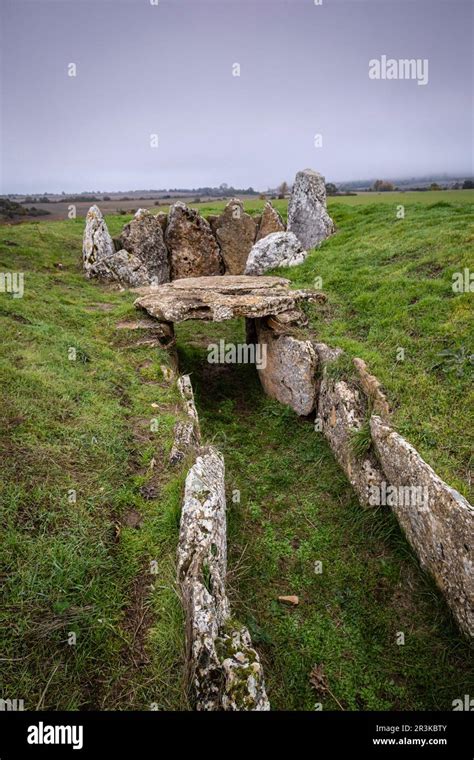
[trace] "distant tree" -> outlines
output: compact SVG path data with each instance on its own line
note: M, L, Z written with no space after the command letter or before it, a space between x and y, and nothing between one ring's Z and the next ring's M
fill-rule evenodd
M278 198L283 200L286 196L289 190L288 185L286 181L283 181L279 187L278 190Z
M260 193L259 195L259 199L262 200L266 200L266 195L264 193Z
M463 182L462 189L474 189L474 180L470 179L467 179Z
M327 183L326 186L326 191L327 195L336 195L338 191L338 190L337 186L333 183Z
M439 184L434 182L432 184L431 182L430 189L432 191L437 191L441 190L441 188Z
M395 186L391 183L385 180L377 180L373 183L373 187L374 191L381 192L393 191Z

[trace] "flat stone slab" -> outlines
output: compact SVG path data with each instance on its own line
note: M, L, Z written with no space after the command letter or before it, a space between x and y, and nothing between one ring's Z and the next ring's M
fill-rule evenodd
M162 285L136 289L139 295L134 305L160 321L177 322L194 319L219 322L237 317L258 318L294 310L302 301L326 302L326 296L317 290L293 290L289 288L290 281L284 278L276 277L236 275L226 275L179 279Z

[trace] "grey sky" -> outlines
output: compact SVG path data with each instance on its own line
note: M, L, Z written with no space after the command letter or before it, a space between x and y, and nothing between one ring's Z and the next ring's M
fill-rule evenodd
M293 178L297 170L312 165L329 180L411 176L436 172L473 173L472 3L460 0L324 0L320 7L309 0L160 0L156 7L147 0L1 0L2 167L1 192L23 192L138 189L228 184L263 189ZM415 80L373 81L368 76L368 60L381 57L429 59L429 84L420 87ZM77 77L68 77L68 63L77 65ZM152 133L158 133L159 148L149 147ZM232 76L232 64L240 63L241 77ZM321 133L323 147L314 147L314 134Z

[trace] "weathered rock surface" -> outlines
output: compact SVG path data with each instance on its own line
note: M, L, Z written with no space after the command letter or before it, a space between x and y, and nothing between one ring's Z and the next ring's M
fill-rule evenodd
M410 543L415 550L423 567L431 573L446 599L460 627L468 634L474 636L474 508L466 499L443 481L439 477L412 446L377 415L371 417L372 439L386 478L392 486L404 488L423 488L427 498L417 504L415 499L398 499L392 507Z
M270 705L266 694L262 667L257 652L253 649L250 635L245 626L237 629L233 629L221 636L218 644L224 676L224 685L222 695L222 709L226 711L270 711Z
M254 318L278 314L296 309L299 303L306 300L324 303L327 297L318 291L306 290L291 290L287 279L276 277L253 277L241 275L234 276L187 278L156 287L140 289L140 296L135 302L135 306L161 321L179 322L191 319L200 319L212 321L222 321L242 316Z
M182 202L176 202L170 209L165 235L165 243L168 250L171 270L171 279L174 280L182 278L218 275L223 272L223 264L218 245L208 222L194 210L190 209Z
M152 345L160 346L164 348L169 348L174 345L175 341L173 326L167 323L161 323L150 318L134 321L123 321L116 324L116 329L121 330L134 331L138 331L146 337L138 341L135 345Z
M168 253L164 242L162 225L157 217L145 209L139 209L132 220L125 226L121 234L122 247L138 258L147 269L149 274L149 283L158 285L164 282L168 282L170 278L170 271L168 261Z
M316 381L315 376L317 364L317 356L310 340L300 340L290 335L276 334L264 324L262 320L256 320L257 341L266 349L266 362L264 367L257 367L260 381L267 395L292 408L298 415L305 416L310 414L314 410L316 403Z
M187 420L183 421L181 420L176 423L174 431L174 439L172 448L169 459L170 464L174 465L184 460L187 455L198 447L201 439L199 421L197 410L195 404L193 391L189 375L183 375L178 378L177 384L187 416Z
M219 219L214 222L215 233L220 246L226 274L238 275L244 272L247 259L256 237L256 225L251 216L244 211L242 201L233 198L226 206Z
M295 234L300 241L304 249L308 250L319 244L334 232L334 224L326 209L326 199L325 180L323 176L311 169L306 169L297 173L288 207L288 222L287 229Z
M163 236L165 232L167 227L168 221L168 214L164 212L159 212L156 214L156 218L160 224L162 228L163 234Z
M285 231L285 226L282 218L278 211L277 211L268 200L265 204L261 217L258 224L258 230L256 239L257 243L260 240L273 233Z
M357 357L353 359L353 363L359 375L361 385L365 393L372 403L372 409L375 414L380 415L383 419L388 420L390 416L391 412L387 399L382 390L382 386L376 377L368 372L366 363L361 359Z
M178 580L186 612L188 657L198 710L269 710L269 705L265 690L262 669L247 630L241 626L237 628L231 623L229 603L225 589L227 563L226 508L223 458L215 448L204 449L189 472L186 481L178 547Z
M260 275L271 269L279 267L288 267L295 266L303 262L307 256L307 252L302 247L297 237L291 232L277 232L269 234L254 245L251 250L245 268L245 274L256 276Z
M338 352L330 349L323 344L314 344L322 367L324 367L319 389L318 411L317 413L322 425L322 431L327 439L336 458L357 494L361 503L366 506L371 506L371 488L380 486L384 477L376 458L370 450L358 457L354 450L354 436L362 427L367 416L367 402L365 396L354 386L345 380L332 378L327 370L327 363L337 358Z
M135 288L149 284L149 272L139 258L125 250L122 250L112 253L106 256L102 256L93 264L88 268L88 276L111 282L115 281L125 287Z
M93 205L89 210L86 216L86 222L83 240L83 267L85 272L88 277L94 277L94 272L90 270L101 260L114 254L115 248L112 238L109 233L106 223L100 210L97 205Z

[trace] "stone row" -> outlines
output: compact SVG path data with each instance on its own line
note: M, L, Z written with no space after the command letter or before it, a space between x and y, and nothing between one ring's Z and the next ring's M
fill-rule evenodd
M324 177L310 169L297 173L289 205L287 231L280 215L270 202L266 202L262 214L254 217L245 212L242 201L234 197L226 206L222 214L203 217L180 201L172 205L168 214L160 213L154 215L140 208L115 240L109 234L106 223L98 207L93 205L87 214L83 245L83 267L87 276L117 282L126 287L157 285L182 278L221 275L261 274L275 267L295 266L306 259L308 249L319 244L334 231L334 225L327 213Z
M276 333L265 324L257 327L257 339L267 344L267 366L258 369L263 388L268 395L291 407L300 415L315 414L315 423L326 438L336 458L364 507L387 506L393 510L401 527L420 562L421 567L431 575L445 598L459 626L467 635L474 636L474 508L464 497L442 480L423 459L416 449L391 427L389 405L378 380L368 372L365 362L358 358L353 360L355 375L341 371L337 364L343 353L324 344ZM357 436L363 445L357 445Z
M201 446L198 417L189 376L183 375L178 380L178 385L185 407L191 433L184 443L177 426L173 449L183 459L186 453L193 452L195 460L187 475L181 517L177 556L177 571L178 583L186 617L186 639L188 674L192 687L196 709L200 711L268 711L270 707L265 688L263 669L247 629L231 618L230 606L226 591L227 557L227 532L224 458L213 446Z

